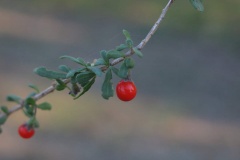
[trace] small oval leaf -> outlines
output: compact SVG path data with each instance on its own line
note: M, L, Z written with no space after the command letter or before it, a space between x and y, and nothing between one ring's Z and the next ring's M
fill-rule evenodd
M112 74L111 69L108 69L105 76L105 79L102 86L102 97L105 99L110 99L108 98L113 97L114 94L113 85L111 81L112 79Z
M42 103L38 105L37 104L37 108L44 110L51 110L52 107L50 103L46 102L44 102Z
M35 69L34 68L34 72L40 76L52 79L62 79L66 78L66 74L53 71L48 70L44 67L39 67Z
M104 59L102 58L98 58L100 59L96 59L94 62L94 66L105 65L106 65L106 63Z
M122 63L122 65L120 67L118 74L119 77L125 79L128 77L129 68L127 67L125 63ZM125 61L124 60L124 62L125 62Z
M61 91L65 89L67 87L62 85L57 85L56 88L57 91Z
M2 112L6 114L6 116L9 112L8 108L5 106L1 106L1 108Z
M67 73L71 70L71 68L65 65L61 65L58 67L60 71Z
M79 57L78 59L77 57L77 59L81 65L85 66L86 68L87 64L83 59Z
M3 125L6 121L7 120L7 116L5 115L4 115L0 117L0 125Z
M57 84L58 83L56 87L57 92L58 91L61 91L65 89L66 88L66 84L61 80L60 79L56 79Z
M130 48L134 47L133 46L133 41L131 39L127 39L126 41L126 45Z
M126 38L127 39L131 39L130 33L126 30L123 30L123 33Z
M97 77L95 77L89 81L83 88L82 94L81 92L77 97L74 98L75 101L77 99L84 94L91 88L95 81L95 78Z
M123 50L128 48L129 47L125 44L122 44L116 47L117 52L118 51L123 51Z
M118 76L119 76L118 73L119 73L119 69L116 68L112 66L110 67L113 72Z
M13 95L8 95L6 98L6 100L11 102L15 102L19 104L21 101L21 97L17 96L12 94Z
M131 58L127 58L124 60L127 68L130 69L134 68L135 63L133 59Z
M77 71L75 70L71 70L67 73L66 78L68 78L73 77Z
M28 86L33 89L38 93L40 92L39 88L35 85L31 84L28 85Z
M76 76L76 80L83 88L95 75L95 74L91 72L82 72L84 73L80 73Z
M102 74L102 70L97 67L89 66L91 67L87 67L87 68L98 76L101 76Z
M107 57L107 51L106 50L102 50L101 52L100 50L100 54L101 56L107 64L109 63L109 59Z
M194 8L198 10L199 11L203 12L204 11L204 7L202 3L202 0L190 0L190 2Z
M32 107L26 103L24 105L23 111L26 116L30 118L34 116L34 111L33 107Z
M25 101L26 104L31 105L32 105L32 106L36 104L36 100L31 97L28 97Z
M26 98L34 97L37 93L33 92L31 92L31 94L30 92Z
M59 85L63 86L67 86L66 85L62 80L58 79L56 79L56 81Z
M138 49L137 48L133 48L134 53L139 57L142 58L143 56L142 52Z
M31 117L27 123L28 126L34 128L39 128L39 123L35 116Z
M122 57L126 56L125 55L124 53L116 50L111 50L107 52L107 58L110 59L116 59Z
M64 55L66 56L61 56L60 59L68 59L72 61L81 65L86 66L86 62L81 58L77 58L70 56Z

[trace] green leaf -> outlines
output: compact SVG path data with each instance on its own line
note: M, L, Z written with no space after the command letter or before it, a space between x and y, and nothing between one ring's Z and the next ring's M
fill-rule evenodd
M131 58L127 58L123 61L125 61L125 64L128 69L130 69L134 68L135 63L133 59Z
M66 78L68 78L73 77L77 71L75 70L71 70L67 73Z
M33 89L38 93L40 92L39 88L35 85L31 84L28 85L28 86Z
M143 56L142 52L138 49L137 48L133 48L134 53L141 58L143 57Z
M77 83L76 76L78 75L73 75L75 76L71 77L71 83L73 84Z
M101 56L108 65L109 63L109 59L107 57L107 51L106 50L102 50L101 52L100 50L100 54Z
M58 79L56 79L56 81L59 85L63 86L67 86L66 85L62 80Z
M102 86L102 97L105 99L110 99L108 98L113 97L114 94L113 85L111 81L112 79L112 74L111 69L108 69L106 73L105 79Z
M90 72L84 72L82 73L81 73L76 76L76 80L82 87L86 85L95 75L94 73Z
M127 39L126 42L127 46L130 48L134 47L133 46L133 41L131 39Z
M95 77L89 81L83 88L83 89L82 93L78 95L78 96L74 98L74 100L78 98L84 94L91 88L95 81L95 78L97 77Z
M125 79L128 78L128 74L130 69L132 69L134 67L134 63L133 59L129 58L126 58L123 63L122 63L118 72L117 71L115 68L113 71L115 72L116 76L117 75L121 78ZM116 71L114 71L115 69Z
M133 42L130 35L128 31L124 30L123 29L123 33L126 38L126 46L129 46L127 47L132 48L133 46Z
M35 114L36 100L31 97L27 97L29 98L26 98L24 105L23 112L24 110L25 115L29 117L33 117Z
M61 91L65 89L66 88L66 84L61 80L60 79L56 79L56 80L58 84L56 87L57 92L58 91Z
M0 125L0 135L2 133L2 129Z
M60 71L67 73L71 70L71 68L65 65L61 65L58 67Z
M67 73L66 78L74 77L76 74L86 69L87 68L79 68L75 70L71 70Z
M31 117L27 123L28 126L34 128L39 128L39 123L35 116Z
M116 50L111 50L107 52L107 58L110 59L116 59L122 57L126 56L125 55L124 53Z
M204 7L202 3L202 0L190 0L190 2L194 8L198 10L199 11L203 12L204 11Z
M34 108L30 105L26 103L24 105L23 111L26 116L31 118L32 117L34 116Z
M126 39L130 39L131 41L131 37L130 34L127 30L123 30L123 33L126 38Z
M118 51L123 51L123 50L128 48L129 47L125 44L122 44L116 47L117 52Z
M26 104L34 106L36 104L36 100L31 97L28 97L25 101Z
M28 94L27 98L34 97L36 94L37 93L33 92Z
M61 73L53 71L48 70L44 67L39 67L35 69L34 68L34 72L40 76L52 79L64 79L66 78L66 74L65 73Z
M94 66L105 65L106 65L106 63L104 59L102 58L100 58L94 61Z
M5 106L1 106L1 108L2 112L6 114L6 116L9 112L8 108Z
M61 56L60 59L70 59L70 60L83 66L87 66L86 62L81 58L75 58L71 56Z
M57 85L56 88L57 91L61 91L65 89L67 87L62 85Z
M125 79L128 77L129 68L127 67L125 62L125 60L123 64L122 62L122 66L121 64L118 74L119 77Z
M13 95L9 95L6 97L7 101L14 102L18 103L18 105L21 101L21 97L17 96L12 94Z
M5 116L4 114L1 118L0 116L0 125L2 125L6 122L7 118L6 114Z
M42 103L38 105L37 104L37 108L44 110L51 110L52 108L51 104L47 102L44 102Z
M90 71L94 73L98 76L100 77L102 74L102 70L97 67L89 66L91 67L87 67Z
M86 68L87 64L83 59L79 57L78 59L77 57L77 59L81 65L85 66Z
M116 68L112 66L109 68L118 76L119 76L118 73L119 73L119 69Z

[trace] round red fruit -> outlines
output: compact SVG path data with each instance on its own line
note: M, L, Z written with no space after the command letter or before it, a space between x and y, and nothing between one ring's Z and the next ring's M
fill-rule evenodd
M128 80L122 80L117 84L116 88L116 92L119 99L123 101L129 101L133 99L135 98L133 97L135 97L137 93L137 89L135 85L132 81Z
M26 139L30 138L35 134L35 130L33 128L29 128L28 125L24 124L20 126L19 125L18 131L19 135L23 138Z

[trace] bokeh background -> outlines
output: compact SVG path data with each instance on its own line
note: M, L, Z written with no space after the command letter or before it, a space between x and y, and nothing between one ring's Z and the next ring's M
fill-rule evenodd
M240 0L226 1L222 0L204 1L205 12L201 13L193 9L188 1L175 1L158 31L143 50L144 58L135 57L136 65L132 76L138 88L138 95L134 100L128 103L122 102L115 97L107 101L101 98L101 84L103 80L99 79L90 91L75 102L66 92L56 92L41 100L51 102L53 106L52 112L37 112L41 127L36 131L36 135L31 140L22 140L17 133L17 127L28 119L20 112L12 115L3 127L3 132L0 137L0 160L61 160L65 159L78 160L116 160L120 159L143 160L236 160L240 159L240 69L240 49L239 45L240 27ZM26 86L30 83L36 84L42 89L48 87L52 82L33 74L33 69L39 66L45 66L50 69L56 69L61 64L67 64L73 67L78 67L66 60L57 59L63 55L70 55L76 57L83 57L89 61L99 56L99 51L103 49L108 50L123 42L122 29L127 29L131 34L136 45L142 40L158 17L167 0L123 0L119 1L111 0L13 0L0 0L0 99L1 105L13 106L5 101L5 95L12 93L24 97L32 90ZM115 83L120 79L114 78Z

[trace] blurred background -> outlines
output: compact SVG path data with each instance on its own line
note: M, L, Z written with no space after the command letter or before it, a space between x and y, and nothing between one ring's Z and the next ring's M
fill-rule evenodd
M240 49L239 45L240 27L240 0L222 1L204 1L205 12L201 13L193 9L189 2L187 0L174 2L160 28L143 50L144 55L142 59L134 56L136 63L132 77L138 89L138 95L134 100L128 103L122 102L115 97L107 101L101 98L101 84L104 80L100 78L89 92L74 102L67 92L56 92L41 100L50 102L53 106L52 112L38 111L38 117L41 127L36 131L36 135L31 140L24 140L19 137L17 131L18 126L27 121L22 112L17 113L12 115L3 127L3 132L0 137L0 160L61 160L65 159L78 160L116 160L120 159L143 160L203 160L240 160L240 85ZM30 83L38 85L42 90L50 85L51 81L37 76L32 72L34 68L41 66L56 70L59 64L67 64L73 67L78 67L66 60L57 59L63 55L70 55L76 57L82 57L88 61L99 57L99 51L103 49L110 50L124 41L122 29L128 30L137 45L146 35L159 16L168 0L123 0L119 1L107 0L96 1L88 0L0 0L0 104L10 106L14 105L5 101L5 96L12 93L24 97L32 90L26 86ZM114 78L115 84L120 79Z

